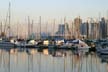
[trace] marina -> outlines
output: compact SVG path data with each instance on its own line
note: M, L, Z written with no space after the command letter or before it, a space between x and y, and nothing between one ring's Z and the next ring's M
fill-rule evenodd
M7 1L5 0L1 0L0 3L0 72L108 72L108 10L106 6L107 6L108 1L106 0L107 1L101 0L103 1L92 0L88 1L84 0L80 1L75 0L64 0L60 1L54 0L50 1L46 0L40 1L42 0L11 0Z

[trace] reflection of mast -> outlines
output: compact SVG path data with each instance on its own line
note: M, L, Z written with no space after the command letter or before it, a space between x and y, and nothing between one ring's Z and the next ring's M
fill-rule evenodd
M10 72L10 51L9 54L9 65L8 63L9 67L8 71Z
M8 57L5 58L6 62L8 63L5 63L7 68L7 71L10 72L10 50L7 52L8 56L7 54ZM6 59L7 58L7 61Z
M39 53L39 72L41 72L41 53Z
M33 55L29 54L28 55L28 72L31 72L29 71L33 72Z
M66 64L65 57L64 55L64 72L65 72L66 68L65 70L66 67Z

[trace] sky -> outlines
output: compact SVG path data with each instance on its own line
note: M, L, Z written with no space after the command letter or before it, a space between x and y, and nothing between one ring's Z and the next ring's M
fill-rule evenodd
M56 29L55 31L59 30L58 29L58 24L64 23L63 21L64 17L66 17L66 21L70 22L70 25L74 19L75 18L80 16L80 18L84 21L86 21L87 18L99 18L99 13L101 17L107 17L108 19L108 0L0 0L0 22L2 22L2 24L5 24L6 16L8 11L9 3L10 1L11 3L11 27L13 31L13 33L16 33L16 30L14 30L18 27L19 28L18 31L23 35L27 34L27 28L28 16L30 17L30 21L33 20L34 20L34 25L35 25L33 29L34 29L35 32L38 32L39 30L39 16L41 16L42 20L42 31L46 32L48 31L52 32L52 30L54 26L54 19L56 20L55 29Z
M25 20L26 17L29 16L33 19L35 19L39 16L42 16L42 18L46 19L50 18L48 19L53 18L51 19L56 18L56 19L58 18L62 18L66 16L66 17L70 19L74 19L75 17L79 16L83 19L87 18L88 17L92 17L94 18L99 16L99 13L101 13L101 16L105 16L105 17L107 16L108 6L108 0L4 0L0 0L0 13L1 19L5 19L8 8L9 1L11 2L11 17L13 21L18 21Z

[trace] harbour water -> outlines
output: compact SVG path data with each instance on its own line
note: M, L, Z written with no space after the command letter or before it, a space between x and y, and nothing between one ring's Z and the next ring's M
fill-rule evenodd
M70 50L66 51L68 50L60 50L54 51L56 50L50 50L50 51L46 49L41 52L37 52L39 51L36 49L0 49L0 72L108 72L108 68L107 57L108 59L107 55L105 56L100 56L96 54L95 53L86 55L84 54L80 54L78 55L74 53Z

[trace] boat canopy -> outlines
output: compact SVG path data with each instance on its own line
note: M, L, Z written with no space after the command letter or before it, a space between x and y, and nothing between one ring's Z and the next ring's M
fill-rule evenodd
M74 39L76 40L67 41L67 43L78 44L76 45L84 46L88 46L86 43L78 39Z

